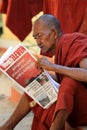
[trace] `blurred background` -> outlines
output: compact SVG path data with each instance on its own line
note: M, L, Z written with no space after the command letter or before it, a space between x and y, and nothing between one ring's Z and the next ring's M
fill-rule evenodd
M35 20L41 15L44 13L45 14L52 14L58 18L61 24L61 26L63 33L81 32L87 35L87 0L0 0L0 57L2 56L9 46L15 46L19 43L21 43L31 51L35 56L39 55L40 51L35 41L32 36L32 25ZM0 73L0 124L4 124L2 123L5 122L15 108L17 104L20 99L21 95L23 92L24 91L20 90L18 86L1 72ZM31 112L30 115L26 116L26 118L29 118L30 123L25 121L27 120L25 119L15 128L15 130L19 130L23 129L26 130L30 130L32 121L33 115ZM86 128L85 127L84 130L87 130L87 126ZM83 129L81 129L79 130L83 130Z

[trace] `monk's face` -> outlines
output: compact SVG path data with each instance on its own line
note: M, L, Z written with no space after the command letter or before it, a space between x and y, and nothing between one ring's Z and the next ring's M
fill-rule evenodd
M55 33L53 29L48 27L43 24L43 21L42 23L36 22L33 26L33 36L41 50L42 54L47 54L45 53L49 52L54 54L55 52L54 53L56 41Z

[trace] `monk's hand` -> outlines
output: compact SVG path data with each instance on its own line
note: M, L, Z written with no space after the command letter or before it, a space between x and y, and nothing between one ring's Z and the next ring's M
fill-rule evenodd
M52 67L53 63L52 63L45 57L37 59L37 61L36 65L38 69L42 69L40 68L50 71L52 71Z

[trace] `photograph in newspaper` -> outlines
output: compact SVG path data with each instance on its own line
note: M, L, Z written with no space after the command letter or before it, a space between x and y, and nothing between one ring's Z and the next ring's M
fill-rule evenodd
M19 44L13 49L14 48L10 49L13 50L10 52L7 50L9 54L1 57L0 62L0 67L1 71L18 84L19 87L25 92L34 100L42 107L44 108L48 108L52 103L56 101L57 97L57 93L59 92L54 89L56 88L54 82L50 79L49 81L49 75L48 77L45 71L38 70L35 66L36 60L29 50L26 48L21 44Z
M54 88L54 84L52 83L51 82L48 78L45 72L44 72L37 77L38 78L33 78L32 82L30 81L28 85L27 85L25 89L27 92L28 93L34 98L37 99L39 105L40 105L45 108L47 108L52 104L54 103L52 102L55 102L57 98L57 92ZM58 83L57 85L59 85Z

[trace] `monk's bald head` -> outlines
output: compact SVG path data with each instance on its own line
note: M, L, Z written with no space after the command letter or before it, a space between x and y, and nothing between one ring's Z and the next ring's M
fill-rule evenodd
M45 14L41 16L34 22L36 23L40 23L41 24L42 22L43 25L49 27L50 28L54 27L59 33L61 30L60 23L56 17L50 14Z

